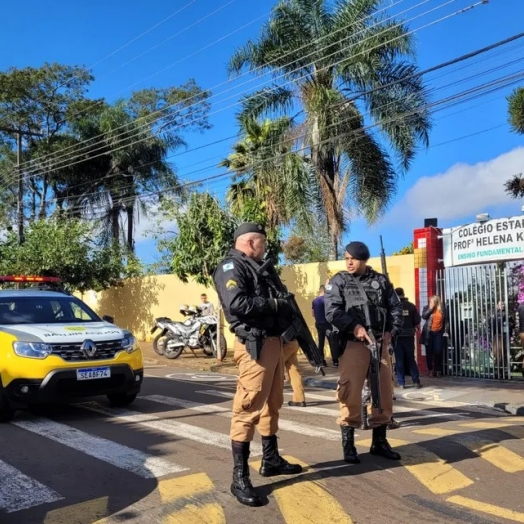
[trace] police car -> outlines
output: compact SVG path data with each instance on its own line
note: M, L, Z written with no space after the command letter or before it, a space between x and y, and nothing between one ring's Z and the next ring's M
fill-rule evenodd
M79 299L59 289L60 279L48 277L0 277L0 283L16 283L19 289L0 289L0 422L9 421L16 409L36 404L70 400L104 394L113 406L125 406L134 401L140 389L143 378L143 359L141 351L133 334L100 317Z

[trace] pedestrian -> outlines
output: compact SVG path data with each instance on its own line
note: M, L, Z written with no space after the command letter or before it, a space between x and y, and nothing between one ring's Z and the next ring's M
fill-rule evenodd
M213 304L210 302L208 300L207 294L203 293L201 295L201 303L199 306L200 311L201 311L203 316L209 316L214 314L215 310Z
M318 336L318 346L322 355L324 355L324 348L326 336L330 330L331 326L326 319L325 312L325 304L324 300L325 292L325 286L321 285L319 289L318 295L312 302L312 310L315 321L315 325ZM338 367L338 356L334 353L331 340L328 336L328 342L332 359L332 363L334 367ZM323 366L327 366L325 359L323 362Z
M293 340L283 345L284 363L285 369L288 375L293 394L293 399L287 403L289 406L302 407L306 407L304 388L301 374L298 365L298 360L297 356L299 348L298 340Z
M362 388L369 373L370 359L370 351L365 345L371 343L369 332L373 333L380 347L381 354L380 369L380 398L382 410L374 408L368 422L372 429L372 440L370 453L394 460L400 460L400 455L391 449L386 437L387 427L391 422L393 398L393 390L391 376L391 363L388 350L391 339L399 332L402 326L402 310L401 303L388 279L383 275L368 267L366 263L370 257L369 248L363 242L352 242L346 246L345 260L347 271L338 272L326 287L325 303L327 320L348 338L345 350L339 358L339 377L336 396L340 404L340 415L337 422L341 427L344 460L349 463L356 464L360 462L354 443L354 429L360 427L362 420Z
M426 351L426 363L430 377L435 377L440 378L442 375L443 361L444 336L446 329L446 316L439 296L435 295L430 297L429 304L425 306L422 313L422 317L426 322L424 326L421 342L425 345Z
M234 400L230 434L234 465L231 491L240 503L250 506L260 506L263 502L252 486L248 462L251 443L256 427L262 438L263 455L259 472L264 478L276 475L301 473L302 469L300 465L291 464L282 458L278 452L277 439L279 412L283 403L284 363L281 335L289 326L293 310L288 300L276 297L270 282L258 274L266 248L266 232L260 224L244 223L238 227L234 233L235 246L217 266L213 278L226 319L236 336L234 344L234 359L239 372Z
M409 301L405 296L403 288L399 287L394 290L400 299L402 304L403 322L402 329L396 338L394 344L394 351L396 363L395 368L396 382L401 389L405 389L405 376L406 366L409 370L412 381L416 388L422 387L420 380L420 376L419 371L415 357L415 340L416 332L421 322L421 317L416 305Z

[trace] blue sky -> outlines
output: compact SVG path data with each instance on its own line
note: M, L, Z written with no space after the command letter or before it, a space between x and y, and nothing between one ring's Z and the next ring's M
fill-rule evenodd
M250 38L255 39L275 0L185 0L148 2L136 0L91 1L75 2L60 0L45 3L29 0L22 5L15 2L3 3L0 25L0 70L10 67L41 66L45 61L91 66L95 79L88 94L113 101L141 88L178 85L193 77L200 86L212 91L211 121L213 128L204 134L186 135L190 148L207 146L172 158L182 180L200 179L222 172L215 164L229 152L232 139L213 145L208 144L235 135L235 114L239 93L248 92L270 79L245 76L236 80L227 80L226 65L233 50ZM383 235L387 253L398 249L412 241L414 227L422 227L423 217L438 217L441 227L471 222L477 212L488 212L495 217L521 214L521 203L505 197L502 184L508 177L524 169L524 137L511 133L507 124L507 96L514 87L505 88L434 113L430 149L419 152L410 170L399 182L397 194L384 218L372 228L356 217L343 240L360 239L368 242L373 256L379 253L379 235ZM407 23L415 32L419 66L424 69L516 34L523 29L524 3L494 0L454 16L449 15L478 2L473 0L387 0L383 3L394 13L405 11L403 19L418 18ZM524 39L462 64L426 76L433 102L507 75L521 73L524 45ZM143 238L137 242L137 254L149 263L156 259L154 240ZM205 184L204 188L222 197L228 185L227 178ZM142 231L150 226L145 219L140 227Z

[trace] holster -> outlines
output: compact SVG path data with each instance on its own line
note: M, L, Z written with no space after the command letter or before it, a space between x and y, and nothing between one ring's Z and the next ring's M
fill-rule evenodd
M348 335L341 332L337 330L330 330L326 335L328 339L332 353L332 359L338 360L343 354L348 341Z
M235 334L246 347L246 348L252 360L259 360L265 336L265 331L255 328L251 328L245 325L240 325L235 328Z

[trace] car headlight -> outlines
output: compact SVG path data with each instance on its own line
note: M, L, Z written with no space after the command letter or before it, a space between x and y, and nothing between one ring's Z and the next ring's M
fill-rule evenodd
M45 343L35 342L13 342L13 348L15 353L19 356L25 357L32 358L44 359L52 353L52 349L50 345Z
M126 352L131 353L137 349L138 349L138 344L135 337L132 335L126 335L122 341L122 347Z

